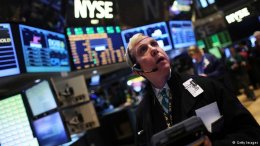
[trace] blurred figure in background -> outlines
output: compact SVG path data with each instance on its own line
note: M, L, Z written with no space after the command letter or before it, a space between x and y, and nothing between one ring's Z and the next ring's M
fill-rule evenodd
M224 86L231 91L234 91L234 89L230 80L230 78L228 74L227 73L224 62L212 55L208 53L204 53L203 50L200 49L196 46L190 46L188 50L188 52L189 56L193 59L194 71L195 74L201 76L208 77L217 80L222 83L223 83Z
M256 39L254 47L250 50L249 59L251 66L253 79L251 80L253 80L253 84L255 88L258 88L260 85L260 75L259 77L260 71L260 31L255 31L253 35Z
M231 56L228 58L227 59L226 63L231 76L231 80L237 92L239 92L240 85L241 86L242 86L246 95L248 99L253 100L257 99L252 89L249 88L249 78L248 76L246 67L247 63L245 59L238 53L234 47L231 47L230 50Z

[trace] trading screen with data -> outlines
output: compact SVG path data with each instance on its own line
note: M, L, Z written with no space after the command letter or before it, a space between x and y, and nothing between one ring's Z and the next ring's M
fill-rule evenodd
M73 60L74 65L77 70L83 69L100 66L110 64L117 63L125 61L124 58L124 54L125 50L124 47L120 33L121 33L121 30L119 26L109 26L105 27L102 26L98 27L71 27L66 29L71 49Z
M169 21L169 26L171 31L172 39L174 46L175 49L187 48L192 45L196 45L196 40L193 29L192 23L193 22L185 20L181 21L174 20L176 21Z
M5 23L1 23L0 26L0 77L2 77L12 75L19 74L20 72L18 61L17 59L15 47L11 30L10 24Z
M27 72L61 72L70 71L69 57L68 52L66 45L65 39L65 35L63 34L58 33L41 29L29 26L23 25L19 25L20 34L22 45L25 63L26 68Z
M158 43L160 47L164 49L164 51L170 51L172 48L172 44L170 38L170 37L167 26L165 22L157 22L159 23L155 23L147 25L136 27L128 29L122 31L122 33L121 33L125 48L128 44L131 37L137 33L141 33L150 37L154 38Z

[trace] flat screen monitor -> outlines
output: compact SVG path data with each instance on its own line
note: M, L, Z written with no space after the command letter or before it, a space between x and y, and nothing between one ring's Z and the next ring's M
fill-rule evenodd
M186 48L187 48L192 45L196 45L196 40L193 29L192 22L188 20L179 21L175 20L177 21L169 21L169 25L170 31L172 38L173 44L175 49Z
M214 48L218 47L219 48L223 48L228 46L232 44L231 37L230 39L229 32L227 31L221 31L223 32L216 33L211 35L204 39L207 45L207 48Z
M129 41L132 36L137 33L141 33L148 36L153 38L158 42L159 46L163 48L165 50L163 51L168 51L172 49L172 44L170 38L170 37L167 26L165 22L160 22L152 24L151 24L138 27L127 29L122 31L121 33L125 48L127 48Z
M75 106L71 108L64 109L62 112L63 113L66 124L70 133L70 134L81 133L87 130L99 127L100 125L97 114L95 110L95 108L92 102L87 102L89 103L85 103L78 106Z
M216 58L220 59L222 56L219 49L216 47L215 48L211 48L208 50L209 52L210 53L216 57Z
M46 80L41 81L41 82L34 85L26 90L25 89L25 94L27 99L29 103L30 108L32 112L33 116L37 116L53 109L57 108L57 105L55 99L55 94L52 89L50 83Z
M37 146L39 145L37 140L33 135L33 131L31 127L25 107L21 94L17 94L15 95L9 96L6 98L0 97L0 145L5 146L11 146L32 145Z
M70 137L69 137L66 129L61 116L59 112L56 112L41 118L34 121L33 122L33 126L35 133L40 145L43 146L54 146L63 144L70 141Z
M0 77L8 76L13 75L19 74L20 72L19 66L17 58L16 53L14 42L11 29L10 24L6 23L0 23Z
M58 33L41 29L29 26L23 25L20 24L19 26L21 42L22 46L25 63L25 67L27 72L63 72L70 71L69 57L66 42L65 35L63 34Z
M74 65L77 70L100 66L110 64L117 63L125 61L124 56L124 48L121 36L120 34L121 30L119 26L111 26L103 27L99 26L101 27L71 27L66 29L70 45Z
M89 95L87 85L85 81L85 77L82 75L74 77L71 78L59 80L54 80L53 78L53 83L56 91L58 94L58 101L60 106L62 107L66 107L78 104L79 103L87 102L89 99Z

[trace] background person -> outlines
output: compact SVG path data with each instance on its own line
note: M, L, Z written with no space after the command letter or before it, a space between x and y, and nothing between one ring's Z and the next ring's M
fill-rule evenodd
M194 73L197 75L211 78L219 81L224 84L224 86L235 93L235 91L230 80L230 78L225 66L224 62L221 60L216 58L215 56L208 53L205 53L196 46L190 46L188 50L188 53L189 55L193 60Z

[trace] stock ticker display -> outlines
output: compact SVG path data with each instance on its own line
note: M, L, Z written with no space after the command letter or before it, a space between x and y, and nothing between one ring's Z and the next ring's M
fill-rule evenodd
M21 25L19 25L20 34L22 45L25 63L26 68L27 72L57 72L70 71L69 57L64 34L62 34L41 29L29 26Z
M172 48L172 44L170 38L170 37L167 26L165 22L157 22L159 23L155 23L138 27L127 29L122 31L122 33L121 33L125 48L126 46L127 48L127 44L128 44L131 37L137 33L141 33L145 35L149 36L153 38L158 42L159 46L163 48L165 52L166 51L170 51Z
M10 24L5 23L1 23L3 24L0 24L0 77L1 77L18 74L20 73L20 71L15 48L12 34Z
M124 53L125 51L120 32L121 32L121 30L119 26L108 26L106 27L71 27L66 29L71 49L73 60L74 65L77 70L83 69L100 66L110 64L117 63L125 61L124 57Z
M196 40L193 29L192 22L190 21L178 21L174 20L176 21L169 21L169 26L171 31L172 39L174 46L175 49L186 48L187 48L192 45L196 45Z

